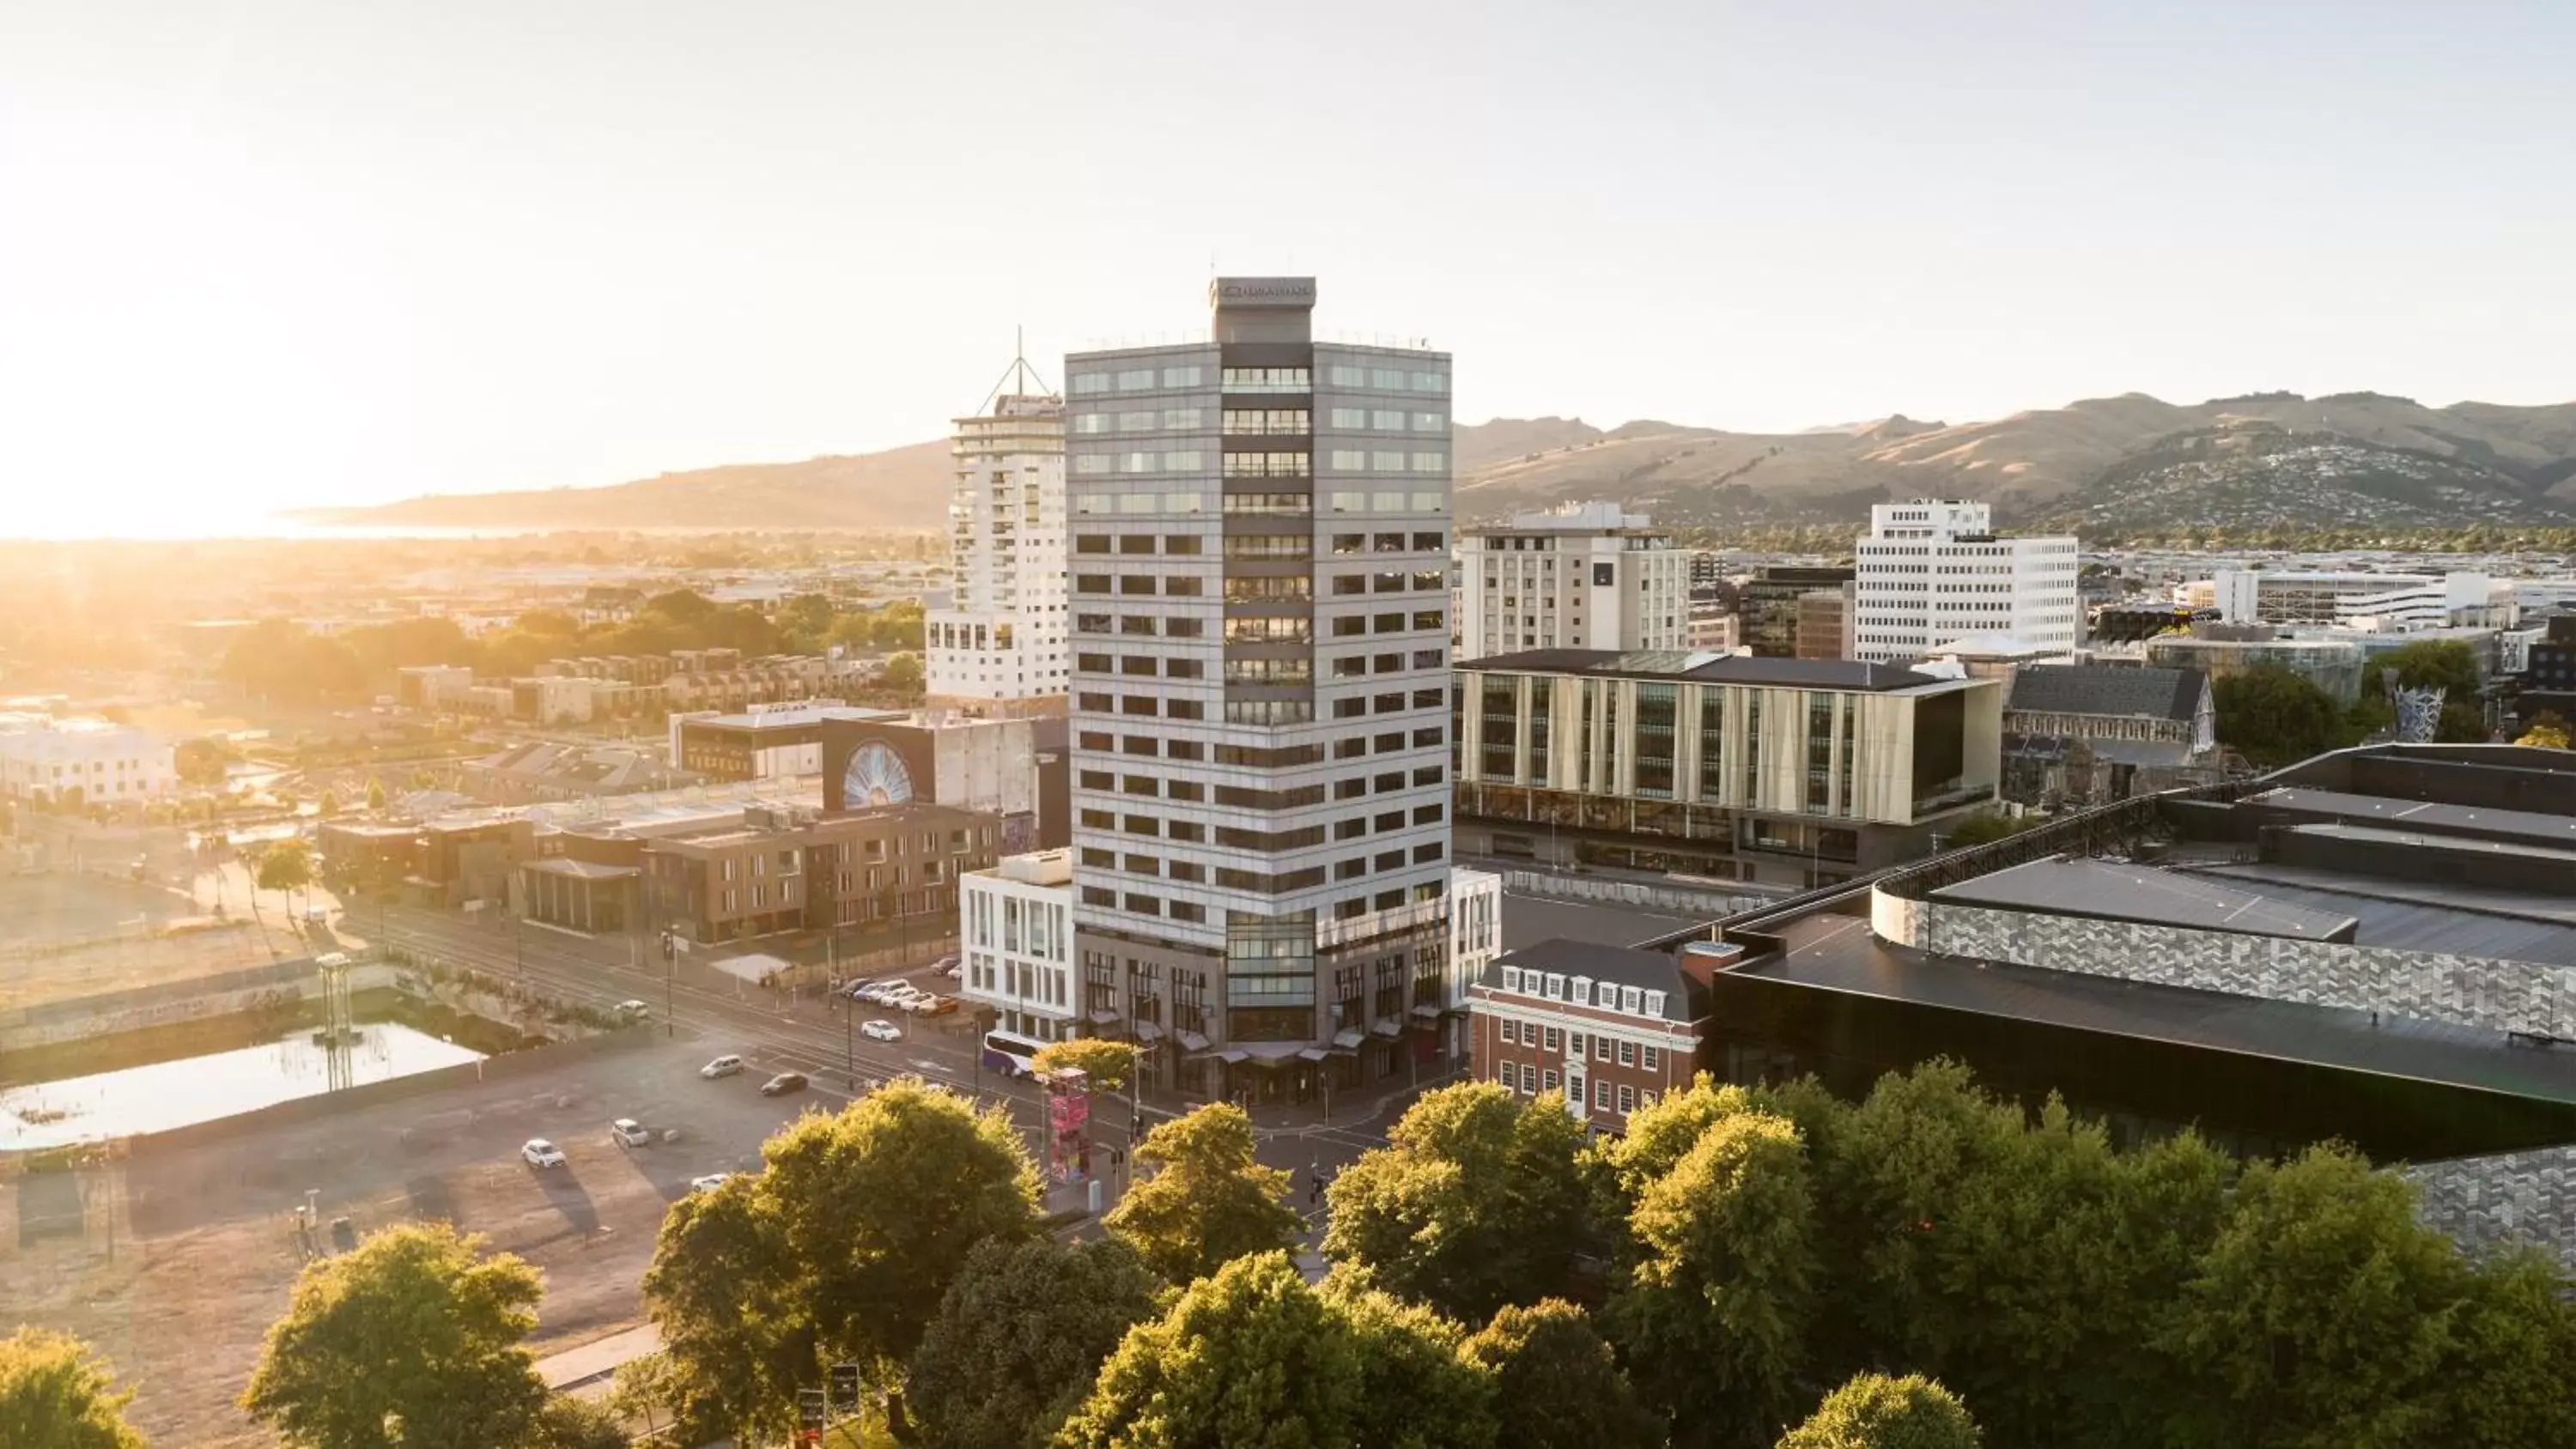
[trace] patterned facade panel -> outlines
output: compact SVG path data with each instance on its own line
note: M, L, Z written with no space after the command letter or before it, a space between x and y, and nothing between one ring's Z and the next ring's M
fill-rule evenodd
M2576 1147L2564 1146L2405 1168L2400 1173L2421 1189L2418 1218L2474 1251L2533 1246L2551 1255L2567 1270L2576 1274Z
M2561 1037L2576 1036L2576 969L2519 962L1903 900L1878 890L1873 901L1873 927L1883 939L1930 952L2257 998L2381 1013L2433 1022Z

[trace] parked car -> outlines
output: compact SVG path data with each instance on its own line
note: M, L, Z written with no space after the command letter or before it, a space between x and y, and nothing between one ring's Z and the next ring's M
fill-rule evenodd
M645 1020L649 1009L644 1001L631 999L618 1003L612 1010L612 1014L619 1022L630 1023Z
M808 1084L807 1078L801 1073L787 1072L776 1075L763 1084L760 1089L761 1096L774 1097L804 1090Z
M612 1138L622 1147L629 1148L648 1145L653 1141L653 1134L633 1119L620 1118L611 1123Z
M901 1029L889 1021L881 1019L873 1019L863 1023L860 1028L861 1034L873 1040L885 1042L893 1042L902 1040L903 1033Z
M699 1069L699 1076L710 1080L739 1074L745 1069L741 1056L728 1054L716 1057Z
M690 1188L692 1192L711 1192L720 1188L731 1177L731 1173L712 1173L691 1179Z
M562 1150L545 1138L532 1138L523 1145L522 1155L527 1164L533 1168L541 1169L564 1165L567 1160Z
M962 979L963 968L962 963L952 962L939 970L939 974L949 979Z
M904 1004L905 1011L918 1015L938 1015L956 1010L954 999L931 994L924 993L907 1000Z

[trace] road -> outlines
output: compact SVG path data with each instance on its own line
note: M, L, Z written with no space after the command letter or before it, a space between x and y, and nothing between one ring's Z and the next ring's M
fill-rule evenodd
M341 945L362 945L359 929L420 959L471 967L495 978L521 981L557 1000L605 1010L627 1000L644 1000L667 1034L696 1036L709 1051L741 1053L755 1072L802 1071L818 1092L844 1099L898 1076L916 1075L988 1101L1002 1103L1038 1150L1043 1142L1043 1094L1035 1085L981 1070L979 1037L963 1015L918 1020L808 990L801 998L763 990L712 968L697 952L685 953L665 969L660 962L637 963L637 948L625 938L594 938L521 923L474 924L447 913L412 907L364 904L342 919ZM1329 1177L1364 1150L1384 1145L1384 1132L1398 1103L1371 1120L1261 1130L1258 1157L1293 1174L1291 1201L1310 1217L1309 1248L1320 1237L1322 1209L1308 1205L1313 1174ZM1132 1146L1130 1111L1103 1103L1094 1137L1097 1157L1105 1169L1109 1148ZM904 1029L903 1041L881 1044L856 1033L856 1023L881 1014ZM1186 1103L1146 1100L1140 1107L1145 1126L1186 1109ZM911 973L925 988L951 985L930 975L927 959Z

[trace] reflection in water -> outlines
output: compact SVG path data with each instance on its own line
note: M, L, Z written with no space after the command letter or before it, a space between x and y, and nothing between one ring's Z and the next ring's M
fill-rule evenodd
M330 1083L327 1053L305 1031L270 1044L0 1091L0 1151L42 1148L190 1125L324 1092ZM396 1023L363 1025L349 1056L353 1082L368 1083L477 1060L482 1054Z

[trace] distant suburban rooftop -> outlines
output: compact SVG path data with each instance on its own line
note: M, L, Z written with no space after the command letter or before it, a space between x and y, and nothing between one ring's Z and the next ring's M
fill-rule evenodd
M2064 665L2032 667L2016 671L2006 709L2034 713L2132 717L2188 722L2196 715L2205 686L2205 676L2198 670L2137 666Z
M2238 886L2173 873L2159 867L2054 857L1996 871L1931 893L1933 899L1949 903L2308 940L2349 940L2357 922L2352 915L2292 904Z
M1959 688L1960 682L1939 679L1905 667L1850 660L1807 660L1720 654L1707 651L1629 651L1547 648L1461 660L1458 668L1481 671L1570 674L1793 688L1878 692Z

